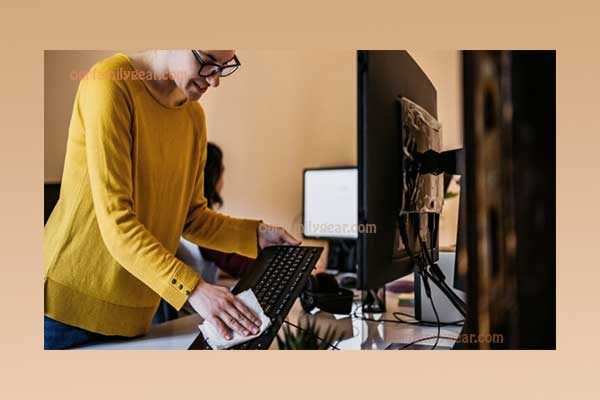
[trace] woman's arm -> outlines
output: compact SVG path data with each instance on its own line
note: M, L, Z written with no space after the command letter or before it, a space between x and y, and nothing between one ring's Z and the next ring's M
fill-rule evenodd
M207 144L204 112L199 104L196 104L200 120L200 138L201 162L196 176L194 193L186 220L183 233L184 238L202 247L206 247L228 253L233 252L252 258L256 258L258 251L258 228L261 222L257 220L234 218L216 212L208 208L208 203L204 195L204 170L206 162L206 148Z
M131 130L133 109L127 90L122 81L90 78L82 81L76 105L84 123L87 166L96 217L102 238L109 252L117 262L157 293L174 307L179 310L201 280L199 276L194 270L177 259L152 235L138 219L133 208L132 183L132 141Z

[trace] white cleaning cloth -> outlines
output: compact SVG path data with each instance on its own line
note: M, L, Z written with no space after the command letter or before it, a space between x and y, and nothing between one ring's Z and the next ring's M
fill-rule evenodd
M271 325L271 321L265 314L263 310L251 289L246 290L246 291L239 293L236 297L252 311L261 320L261 324L258 335L244 336L234 331L232 339L228 340L221 336L221 335L213 324L208 321L204 321L202 324L198 326L207 342L213 349L218 350L225 349L247 341L259 336Z

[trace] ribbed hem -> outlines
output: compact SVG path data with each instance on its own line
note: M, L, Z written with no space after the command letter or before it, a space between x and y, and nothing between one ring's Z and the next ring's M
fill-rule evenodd
M150 329L153 317L156 311L156 307L131 307L113 304L83 294L71 288L46 278L45 283L45 304L44 315L63 323L93 332L105 335L117 335L131 337L144 334Z

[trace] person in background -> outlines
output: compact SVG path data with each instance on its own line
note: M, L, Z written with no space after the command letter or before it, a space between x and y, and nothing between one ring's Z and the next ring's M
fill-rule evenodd
M239 278L244 271L251 266L253 259L234 253L229 253L198 246L182 237L176 253L177 258L194 268L202 277L204 281L215 284L219 274L219 268L235 278ZM223 202L221 195L224 183L224 172L223 153L218 145L208 142L206 164L204 170L204 192L209 209L222 208ZM184 305L179 312L162 299L161 304L153 321L156 324L194 313L193 308L188 304Z
M207 148L207 162L205 168L205 196L208 202L208 207L212 209L221 208L223 204L223 200L221 194L224 183L224 173L225 169L223 161L223 152L215 143L208 143ZM244 271L251 265L252 259L235 253L227 253L205 247L199 247L205 259L212 262L219 268L235 278L239 278Z

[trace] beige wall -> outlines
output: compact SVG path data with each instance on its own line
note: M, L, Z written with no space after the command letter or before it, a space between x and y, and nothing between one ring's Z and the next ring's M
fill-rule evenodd
M219 89L210 89L201 101L206 109L209 139L223 147L226 168L224 193L225 205L223 211L232 215L261 218L268 222L281 225L298 234L302 201L302 168L356 164L356 88L355 51L238 51L243 66L238 73L222 80ZM45 53L45 182L56 181L61 177L67 130L77 82L70 79L71 71L89 68L94 62L111 54L111 52L53 51ZM452 51L411 52L437 88L439 116L445 127L445 148L457 147L460 142L456 137L460 126L459 59L458 52Z
M95 62L112 54L110 51L44 51L44 178L45 182L57 182L61 180L67 141L67 133L75 95L78 85L78 81L71 78L71 73L88 70Z
M443 126L443 149L448 150L462 147L462 65L459 51L439 50L419 51L421 50L408 50L411 55L427 75L432 82L437 91L438 107L438 118L441 122Z
M462 66L460 52L456 51L438 50L430 51L408 50L412 56L428 76L437 90L438 110L438 117L443 126L443 149L448 150L462 147L463 140L462 135ZM439 244L441 248L449 249L455 247L457 234L459 197L445 200L440 223ZM453 191L459 191L459 187L453 186Z
M240 51L240 58L244 64L238 75L222 82L222 87L207 95L204 103L207 114L209 138L223 147L226 167L224 195L225 203L224 210L232 214L259 217L269 222L282 225L298 233L302 203L302 168L356 164L356 93L354 51L326 52L269 51L251 52Z

